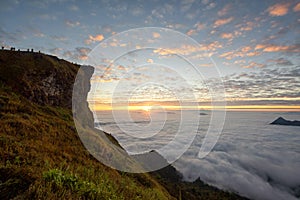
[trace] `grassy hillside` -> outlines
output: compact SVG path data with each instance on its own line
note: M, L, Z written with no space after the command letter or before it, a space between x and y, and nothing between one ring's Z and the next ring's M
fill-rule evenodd
M70 110L48 106L43 106L35 105L13 92L2 84L0 87L0 102L1 110L0 133L0 142L1 146L0 157L0 199L8 199L13 197L41 199L81 198L110 199L168 199L170 197L166 191L147 175L132 176L127 174L123 174L104 166L89 155L80 142L75 131Z
M71 98L70 94L65 94L55 102L50 102L50 98L40 97L46 101L39 100L37 95L30 93L35 91L45 94L39 83L52 73L56 73L63 84L67 87L66 79L70 82L69 86L73 83L78 67L56 58L40 54L33 54L18 52L0 51L0 150L0 199L8 199L16 197L30 199L138 199L170 199L171 197L166 190L147 174L134 175L122 173L105 166L96 160L85 150L76 133L71 111L66 104ZM27 78L32 74L37 74L31 78ZM36 57L44 62L36 61Z
M68 62L55 57L37 53L5 51L1 50L0 55L0 199L126 199L227 199L240 199L240 197L216 189L200 182L195 184L181 182L180 177L174 168L170 166L158 172L151 174L128 174L107 167L99 162L87 152L80 140L76 131L71 110L72 85L79 67ZM110 140L118 144L111 136L95 129L89 129L91 135L105 134Z

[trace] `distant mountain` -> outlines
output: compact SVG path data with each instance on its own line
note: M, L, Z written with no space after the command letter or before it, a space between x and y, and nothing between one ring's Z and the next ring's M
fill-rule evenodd
M277 118L275 121L274 121L271 123L269 124L280 125L295 126L300 126L300 121L295 120L293 121L287 120L282 117Z
M87 119L82 128L88 131L90 139L97 137L101 139L94 148L105 148L109 152L109 147L102 145L106 142L105 138L120 146L117 140L109 134L94 128L93 116L87 104L86 99L90 85L90 78L93 73L93 67L81 67L53 56L40 53L4 50L0 50L0 199L117 199L217 199L244 199L234 194L229 193L204 184L199 180L195 183L182 183L180 174L172 165L153 173L134 174L124 173L108 167L97 161L84 147L77 134L72 113L72 91L75 78L80 78L75 84L82 84L84 89L74 94L80 103L73 106L75 121L79 118ZM119 157L126 153L120 147ZM120 160L120 164L125 164ZM159 158L163 161L163 157Z

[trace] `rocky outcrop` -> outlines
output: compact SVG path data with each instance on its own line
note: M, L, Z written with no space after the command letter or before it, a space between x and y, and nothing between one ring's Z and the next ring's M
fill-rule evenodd
M41 53L21 52L4 51L0 51L0 82L6 83L15 92L23 95L27 99L35 103L42 105L50 105L71 108L72 102L72 91L73 85L79 66L53 56L49 56Z
M276 120L269 124L277 125L281 125L294 126L300 126L300 121L295 120L293 121L287 120L282 117L277 118Z
M81 66L77 74L76 79L74 83L73 90L73 94L72 98L73 100L72 104L73 112L73 117L78 121L80 121L81 125L81 126L85 127L94 128L94 120L93 115L91 111L88 106L87 97L91 87L90 80L94 72L94 68L90 66Z

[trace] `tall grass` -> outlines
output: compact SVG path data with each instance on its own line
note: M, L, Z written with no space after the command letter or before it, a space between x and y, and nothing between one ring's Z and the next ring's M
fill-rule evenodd
M0 143L0 199L20 198L21 199L150 199L170 199L171 197L164 188L148 175L143 174L137 175L132 175L116 171L105 166L93 158L85 149L81 143L75 129L71 111L60 107L44 106L33 104L21 96L12 92L11 89L0 84Z

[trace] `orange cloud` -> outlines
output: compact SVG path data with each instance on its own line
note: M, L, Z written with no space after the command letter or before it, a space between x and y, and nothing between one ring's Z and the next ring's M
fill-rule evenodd
M232 40L234 38L243 34L239 31L235 31L231 33L222 33L220 36L221 38L226 39Z
M230 60L234 58L234 52L232 51L228 52L226 52L220 55L221 58L227 58L225 59Z
M219 10L217 14L219 15L217 16L223 16L227 14L231 7L231 6L232 5L229 4L225 5L220 11Z
M293 9L294 12L299 12L300 10L300 3L298 3Z
M235 63L233 64L239 64L237 65L244 64L247 62L244 60L237 60L233 62Z
M116 68L120 70L125 70L125 67L122 65L120 65Z
M251 31L255 25L255 23L250 21L249 21L245 23L244 26L243 25L240 29L240 31Z
M89 35L89 39L85 40L86 45L87 44L91 44L90 43L98 41L99 42L103 40L104 38L105 37L101 34L99 34L95 36Z
M195 34L196 34L196 30L192 29L190 29L186 34L189 36L191 36Z
M160 34L156 32L153 32L152 36L153 34L153 38L159 38L160 36Z
M223 48L222 44L221 44L217 41L207 44L202 44L198 46L184 45L181 46L181 48L163 48L155 49L153 52L163 56L175 54L188 55L192 55L190 54L206 51L215 51L218 49Z
M214 23L214 27L218 27L229 23L235 18L231 17L230 18L220 19L216 20Z
M221 38L226 39L232 39L233 38L233 34L231 33L222 33L221 36Z
M247 46L243 47L241 51L244 52L248 52L252 49L251 48L250 46Z
M91 39L93 41L101 41L105 38L104 37L102 34L98 34L100 35L92 36L90 34L89 39Z
M249 58L250 57L261 55L261 52L255 51L254 52L250 52L246 54Z
M78 57L80 60L87 60L88 58L88 56L84 55L82 55Z
M202 64L199 64L200 67L210 67L215 66L211 63L206 63Z
M243 66L243 68L252 68L257 67L261 68L266 66L267 65L257 63L255 62L250 62L249 65Z
M244 47L239 51L232 51L226 52L220 55L219 57L224 58L228 60L232 60L234 58L239 57L243 58L244 57L251 57L261 55L261 52L257 51L249 52L252 48L250 46L246 46Z
M266 45L262 44L258 44L257 46L256 44L255 50L261 49L266 47Z
M194 27L194 29L195 27L197 31L199 31L203 30L206 26L205 24L199 22L195 24Z
M262 49L262 51L267 52L300 52L300 45L281 45L265 44L258 44L257 46L256 44L255 50L260 49Z
M155 62L151 59L148 59L147 61L148 63L152 63Z
M287 14L289 9L290 4L288 3L280 3L276 4L268 8L267 10L270 16L283 16Z

